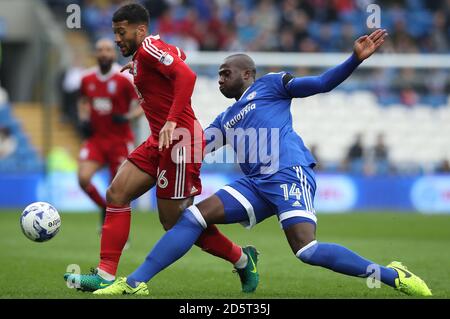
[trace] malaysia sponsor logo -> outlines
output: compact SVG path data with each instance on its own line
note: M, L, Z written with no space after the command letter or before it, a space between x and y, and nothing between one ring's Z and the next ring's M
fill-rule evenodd
M225 123L224 125L224 129L227 130L231 128L244 118L247 113L256 108L256 104L254 103L250 104L247 104L243 109L230 120Z

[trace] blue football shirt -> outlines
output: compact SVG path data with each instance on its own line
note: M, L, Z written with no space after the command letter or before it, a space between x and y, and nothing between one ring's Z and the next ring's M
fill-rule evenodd
M328 70L321 75L296 78L286 72L270 73L263 76L250 85L240 98L217 117L205 131L205 135L207 142L207 152L216 150L226 144L231 145L236 154L236 158L244 174L250 177L260 177L269 176L285 168L301 165L299 166L313 167L317 162L304 143L302 139L294 130L292 125L291 102L293 98L313 95L330 91L344 81L357 67L361 62L354 53L341 64Z
M208 141L212 132L211 128L219 129L224 140L217 141L218 136L214 136L214 140L218 142L217 146L221 146L222 142L229 144L233 147L243 173L248 176L270 175L284 168L291 167L296 165L309 166L316 163L312 155L305 145L302 139L294 130L292 126L292 115L290 111L292 97L285 87L282 79L283 73L272 73L257 79L236 102L217 117L214 121L205 131Z

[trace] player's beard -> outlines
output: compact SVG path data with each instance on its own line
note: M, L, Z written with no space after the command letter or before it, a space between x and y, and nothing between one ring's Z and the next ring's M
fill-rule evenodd
M124 57L128 57L132 55L137 51L138 47L141 44L138 44L137 33L135 30L134 35L134 39L130 41L125 41L127 50L128 51L122 52L122 54Z
M113 60L106 60L99 59L98 62L99 67L102 74L104 74L108 73L111 69L113 62Z

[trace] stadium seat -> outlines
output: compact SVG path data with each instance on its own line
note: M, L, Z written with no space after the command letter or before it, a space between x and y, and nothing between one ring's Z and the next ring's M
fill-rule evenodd
M322 162L332 163L336 168L344 157L348 148L357 134L362 133L365 147L369 148L374 145L377 137L381 132L384 136L386 145L389 149L389 157L393 164L406 167L413 163L420 166L428 162L435 164L450 155L449 139L450 133L450 105L437 108L432 108L426 105L417 105L409 107L399 104L393 104L386 107L378 102L376 95L366 90L347 93L342 91L331 92L302 99L294 99L292 105L293 125L303 138L307 146L317 145ZM201 123L207 125L231 103L224 98L217 89L216 79L204 77L199 77L193 99L195 110ZM380 170L385 171L386 166Z
M17 144L18 146L14 153L5 158L0 159L0 172L33 172L42 170L42 161L39 156L30 143L28 136L26 136L21 127L10 111L10 105L0 106L0 126L9 128L13 137L17 139Z

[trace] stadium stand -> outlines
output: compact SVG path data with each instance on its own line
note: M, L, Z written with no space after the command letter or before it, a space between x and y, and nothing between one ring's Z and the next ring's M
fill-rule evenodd
M28 137L24 132L21 125L11 113L9 103L0 104L0 127L5 128L10 134L10 139L15 141L15 149L5 157L0 158L0 172L17 173L28 173L41 171L43 167L42 159L30 142Z
M80 147L80 141L76 130L69 124L60 120L62 117L61 110L56 107L50 107L47 114L43 106L37 103L16 103L13 109L13 113L16 118L22 125L23 130L30 138L30 140L39 154L45 154L52 150L47 148L49 144L53 148L63 148L67 151L69 155L76 159L78 155ZM50 132L45 130L45 125L52 126L52 131ZM41 119L46 117L47 121L37 121L34 119Z
M310 147L315 145L317 154L321 161L321 170L334 171L346 169L344 162L347 150L357 134L362 134L365 151L364 164L353 173L377 174L382 173L413 174L430 172L438 169L450 156L448 145L450 110L449 94L450 90L450 69L417 69L412 66L400 68L372 68L360 70L332 93L295 101L293 107L295 126ZM366 25L368 1L337 0L267 0L213 1L205 0L165 1L141 0L151 14L150 32L160 34L165 40L178 45L192 54L196 51L211 51L234 52L239 51L329 53L350 51L355 38L367 32ZM389 30L389 36L380 53L439 53L448 54L450 50L450 1L400 0L380 0L369 2L379 5L382 11L381 26ZM81 4L85 31L92 42L103 36L111 37L109 17L122 1L93 0L62 1L46 0L56 15L64 16L65 4L69 2ZM216 68L201 69L194 67L199 76L194 97L194 105L199 118L204 126L229 104L217 91ZM376 163L373 150L376 139L381 133L385 138L387 160ZM269 71L287 70L298 76L320 73L323 69L302 67L292 70L280 67L275 69L263 68L258 69L259 76Z
M204 51L315 52L325 53L350 51L355 38L367 32L366 25L368 1L304 0L300 1L290 0L277 1L271 0L212 1L204 0L169 1L140 0L151 12L151 33L158 33L167 41L182 47L186 52ZM381 26L389 31L390 35L381 49L380 53L448 53L450 49L450 1L401 0L389 1L380 0L369 2L379 5L382 11ZM416 70L412 68L391 68L382 70L373 69L362 76L363 81L356 81L351 88L349 83L345 83L345 88L371 90L377 95L379 103L383 105L402 104L412 106L417 104L438 107L447 103L447 94L450 90L450 71L446 70ZM101 37L112 37L110 30L110 16L123 1L92 0L88 1L72 1L84 7L82 12L84 27L92 42ZM64 6L68 1L46 0L58 16L65 16ZM310 74L315 70L302 70Z
M384 107L379 104L376 97L372 92L359 90L352 92L339 91L296 100L292 103L292 110L295 129L299 132L308 146L316 145L318 156L321 160L322 168L332 171L340 169L340 165L345 157L345 150L349 148L355 137L359 132L363 134L363 144L366 149L372 148L375 144L378 135L383 133L386 145L389 150L389 160L396 169L395 173L419 173L430 172L437 168L443 158L449 158L448 136L450 136L450 100L442 108L431 108L424 105L417 105L413 108L409 108L404 105L396 104ZM209 123L231 103L218 92L216 82L207 77L200 77L197 81L197 85L194 93L193 102L197 115L203 126ZM369 163L371 158L365 158ZM356 174L364 171L355 171ZM375 170L369 169L369 173Z
M288 51L337 52L348 50L355 36L365 32L366 7L370 3L378 4L383 10L382 26L392 31L392 41L385 50L399 52L431 52L446 53L449 49L448 37L449 17L449 1L401 0L388 1L318 0L285 0L281 1L267 0L216 1L204 0L169 1L140 0L152 13L152 30L156 30L171 41L191 41L201 50ZM72 1L81 4L85 9L83 14L88 31L94 39L103 36L110 36L109 14L122 2L101 0L83 1ZM62 1L46 0L53 7L61 6ZM406 24L407 21L414 21L414 24Z

